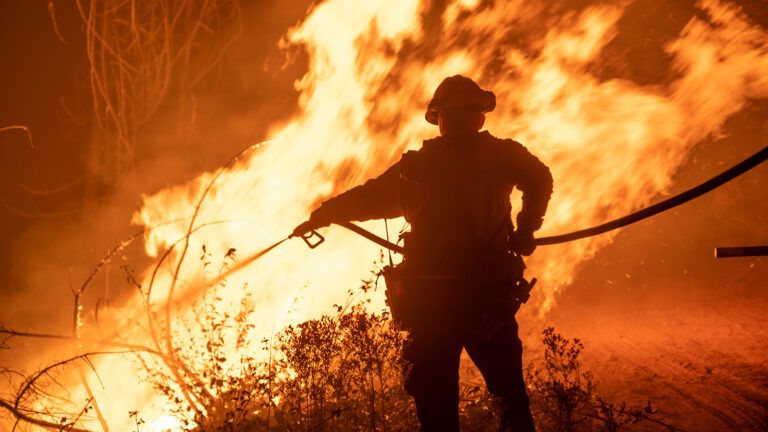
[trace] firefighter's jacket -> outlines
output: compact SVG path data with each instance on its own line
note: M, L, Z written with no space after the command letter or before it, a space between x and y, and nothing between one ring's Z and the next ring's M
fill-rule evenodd
M508 222L511 210L510 195L515 186L522 192L522 209L517 218L518 230L532 232L540 228L552 191L553 181L549 169L522 145L514 140L497 138L485 131L463 135L439 137L425 141L421 149L404 153L399 161L380 176L326 201L311 217L324 224L336 222L365 220L403 216L412 227L406 242L406 259L427 263L444 271L457 268L469 256L507 249Z

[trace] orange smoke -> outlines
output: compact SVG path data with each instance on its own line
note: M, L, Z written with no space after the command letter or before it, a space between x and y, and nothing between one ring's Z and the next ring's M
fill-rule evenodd
M395 6L338 1L321 4L299 27L290 31L285 43L303 44L311 55L310 70L298 84L302 110L290 123L272 128L275 141L256 149L244 163L221 174L197 221L242 220L202 231L192 239L196 251L203 243L222 251L234 246L242 257L288 233L321 200L380 173L405 151L438 132L423 121L423 110L436 84L444 77L458 72L475 78L498 95L499 107L488 118L488 127L495 135L519 139L551 166L557 184L542 234L552 234L590 226L639 208L666 191L677 168L693 145L716 132L729 116L739 111L748 98L766 96L766 33L745 20L734 7L713 0L699 3L708 20L693 18L676 40L667 47L680 77L667 87L640 86L620 78L601 82L589 69L614 35L623 10L620 6L598 6L559 19L543 38L523 52L503 29L528 24L540 18L540 9L517 1L477 9L479 2L461 1L451 4L444 14L439 42L426 41L418 19L421 7L416 1ZM274 299L276 287L295 289L310 280L314 286L308 296L326 307L343 289L366 274L377 248L332 228L328 244L312 254L297 242L235 278L271 288L264 295ZM542 248L530 261L532 274L540 276L539 306L543 312L554 306L557 291L568 284L577 266L610 240L610 235L561 246ZM149 227L189 215L211 175L203 175L193 184L180 186L146 198L134 221ZM153 230L147 239L147 251L153 254L181 238L187 227L184 222ZM415 43L430 46L430 56L415 56L401 52Z
M190 314L187 301L205 290L206 270L198 259L204 245L213 260L207 270L218 267L231 247L241 259L286 236L322 200L382 172L405 151L438 132L423 120L423 111L436 84L446 76L460 73L474 78L497 95L498 109L488 116L488 129L498 136L519 139L552 168L555 191L541 236L590 226L640 208L666 192L678 167L694 144L717 133L724 122L751 98L768 96L768 34L747 21L733 5L712 0L697 4L706 16L692 18L679 37L666 47L678 77L668 86L642 86L624 79L599 80L592 71L604 47L615 35L623 6L597 6L545 20L542 7L521 1L497 2L490 6L469 0L452 2L439 19L428 26L419 18L430 12L416 0L393 2L330 0L314 8L304 21L287 33L284 44L304 46L310 57L309 71L295 86L300 93L300 110L289 122L271 127L269 141L256 145L233 165L147 197L132 221L151 229L146 236L146 253L156 257L173 248L152 282L152 309L161 315L173 286L173 319ZM333 303L343 303L347 289L367 277L380 249L334 226L326 231L327 243L312 251L294 239L230 278L218 294L235 307L248 291L256 311L258 334L267 335L285 325L327 312ZM543 247L529 260L530 274L540 278L532 305L542 314L554 307L558 292L568 285L579 265L612 240L611 234L563 245ZM132 365L106 361L97 367L116 379L106 386L128 395L135 382L120 379L130 373ZM124 419L126 401L103 407L109 418ZM143 305L139 297L123 309L138 317ZM146 393L135 396L147 413L154 402ZM542 38L526 38L518 29L538 29ZM383 234L381 222L368 222L364 227ZM374 294L373 308L383 308L381 290ZM185 239L194 213L193 234ZM149 285L150 270L146 271L144 287Z

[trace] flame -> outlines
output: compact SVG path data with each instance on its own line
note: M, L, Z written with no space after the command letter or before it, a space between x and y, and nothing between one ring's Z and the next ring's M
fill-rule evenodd
M497 94L498 109L488 116L487 128L497 136L517 138L552 168L556 188L541 235L554 234L594 225L646 205L669 188L675 171L695 143L718 134L726 119L741 109L749 98L768 97L768 34L750 23L733 4L710 0L696 4L705 14L693 17L679 36L666 47L677 77L669 84L651 86L620 79L600 79L593 71L604 47L614 38L624 5L599 5L553 17L537 2L510 1L488 4L474 0L451 1L439 20L419 20L431 13L430 2L330 0L315 7L302 23L289 31L283 43L303 46L310 56L309 71L295 85L300 94L300 110L289 122L271 127L271 140L255 145L236 162L216 172L202 174L194 181L147 196L132 222L151 228L146 237L146 253L156 257L172 249L153 282L155 309L160 311L173 286L174 302L182 301L174 313L180 316L190 313L186 302L205 287L196 281L214 274L231 247L241 259L286 236L322 200L383 172L406 150L415 148L438 132L423 120L423 110L440 79L458 72L472 77ZM366 276L380 251L371 244L337 228L326 229L327 242L312 252L294 239L230 278L218 294L235 306L247 291L256 310L257 330L266 336L282 326L328 311L331 304L343 302L347 289ZM578 266L611 241L611 234L567 244L540 248L529 261L530 273L539 277L536 305L543 314L554 306L559 292L569 284ZM99 367L110 370L109 376L124 376L129 366L103 362ZM204 245L212 263L205 267L198 258ZM367 222L364 227L383 234L381 222ZM124 308L141 311L142 303L138 298ZM374 308L384 307L380 290L374 297ZM193 213L195 232L185 239ZM174 267L180 270L174 285Z
M694 17L667 49L679 78L666 87L643 86L621 79L602 81L590 70L605 45L613 39L623 6L594 6L578 14L564 15L529 51L539 52L532 56L509 40L509 33L497 29L530 26L542 18L541 8L516 1L481 7L478 1L455 1L446 8L437 42L427 41L416 18L423 9L416 1L385 4L334 1L319 5L303 23L289 32L287 43L304 45L311 56L310 70L296 86L301 93L301 112L290 123L273 128L271 135L280 138L250 154L248 160L222 174L201 209L199 221L242 220L247 222L216 226L191 240L223 251L232 246L247 254L289 232L319 201L382 172L406 149L413 148L437 132L423 121L423 109L438 81L457 72L474 77L498 95L499 108L488 116L488 129L498 136L517 138L550 165L556 181L555 192L541 234L558 233L589 226L637 209L667 190L675 171L693 145L712 134L751 97L766 95L765 32L751 25L732 5L706 0L697 5L707 14L706 19ZM376 249L332 229L330 241L314 254L301 250L298 241L237 277L269 288L263 295L272 298L277 287L301 287L305 281L312 281L311 301L326 305L338 296L338 291L364 275ZM540 310L547 311L554 305L557 292L569 283L576 267L612 239L608 235L562 246L543 248L530 260L532 273L542 277ZM195 182L148 196L133 221L149 227L191 214L202 188L213 176L206 173ZM185 234L184 223L154 229L146 240L148 253L166 248ZM404 51L414 44L428 45L430 55L415 56Z
M161 415L155 419L150 422L147 426L148 432L163 432L178 431L183 430L182 425L179 419L171 415Z

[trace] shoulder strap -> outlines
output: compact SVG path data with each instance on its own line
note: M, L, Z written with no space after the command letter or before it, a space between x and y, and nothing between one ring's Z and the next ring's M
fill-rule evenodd
M506 230L507 238L506 236L507 243L507 247L512 250L511 240L514 234L514 226L511 215L511 207L507 207L507 209L504 214L505 214L501 222L498 226L494 231L489 239L489 241L499 234L504 230Z

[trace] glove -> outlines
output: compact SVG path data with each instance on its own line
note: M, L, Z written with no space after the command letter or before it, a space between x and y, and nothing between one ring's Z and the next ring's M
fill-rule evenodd
M332 223L327 210L327 206L323 204L311 213L309 220L306 221L298 225L291 234L290 237L300 237L312 231L329 225Z
M513 251L520 255L525 256L529 256L535 251L536 247L534 240L533 232L527 231L516 230L513 234L510 241Z
M318 228L311 220L307 220L296 227L291 234L290 237L300 237L307 233L312 231Z

